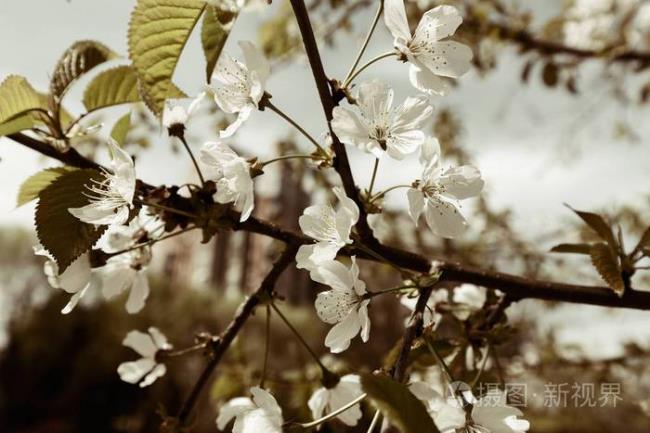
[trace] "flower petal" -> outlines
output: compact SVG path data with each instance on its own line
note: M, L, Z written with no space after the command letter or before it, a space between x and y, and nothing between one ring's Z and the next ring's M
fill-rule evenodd
M117 371L121 379L126 382L134 384L139 382L144 376L153 370L156 365L155 360L148 358L142 358L138 360L119 364Z
M163 364L157 364L150 373L146 375L144 379L140 382L139 387L143 388L152 384L156 379L165 375L166 371L166 366Z
M446 41L442 42L436 42L429 45L425 53L417 55L417 60L436 75L445 76L453 78L457 78L461 76L470 69L473 56L472 50L466 45L453 41Z
M224 430L227 425L233 418L255 409L256 407L250 398L244 397L239 397L230 400L221 407L219 411L219 414L216 420L217 428L220 430Z
M465 199L479 195L484 186L484 181L482 180L480 171L476 168L470 165L463 165L463 166L451 168L443 173L438 180L439 184L444 187L444 194L459 200Z
M377 142L370 138L370 132L365 124L361 120L356 113L346 108L336 106L333 111L333 118L331 122L332 129L341 142L353 145L365 152L372 153L375 151L383 152L381 148Z
M449 5L440 5L426 12L422 17L414 33L414 43L424 40L431 41L439 41L453 35L463 20L457 8Z
M443 96L449 91L449 83L445 80L437 76L425 67L421 68L415 64L411 64L409 68L409 79L413 87L431 96Z
M130 314L134 314L142 310L145 305L145 302L149 294L149 284L144 270L141 270L136 273L126 305L126 311Z
M266 412L280 418L281 419L282 415L282 411L275 398L267 391L259 387L253 387L249 389L253 396L252 400L258 407L262 409Z
M349 347L351 339L355 337L359 332L361 326L359 322L359 314L353 309L343 320L334 326L332 328L328 333L325 339L325 346L329 348L332 353L339 353L344 351Z
M249 41L240 41L239 45L243 53L246 66L249 71L256 74L258 79L264 84L270 75L270 64L260 49L256 45Z
M76 293L86 288L90 282L92 269L90 263L89 254L85 253L71 263L65 271L57 277L60 288L64 290L68 293Z
M465 231L467 224L465 218L454 204L445 200L439 198L434 200L428 199L426 204L425 215L427 223L432 231L437 235L447 238L453 238L459 236Z
M315 419L322 418L325 408L329 402L329 390L322 388L318 388L312 395L308 401L308 407L310 408L312 416Z
M417 226L418 221L425 207L424 196L421 191L413 188L410 188L407 193L407 197L409 205L409 214Z
M391 33L395 39L401 39L403 44L411 39L411 34L407 18L403 0L384 0L384 17L385 23Z
M123 345L132 349L145 358L154 358L159 348L155 344L153 338L147 333L141 332L137 330L131 330L122 342Z

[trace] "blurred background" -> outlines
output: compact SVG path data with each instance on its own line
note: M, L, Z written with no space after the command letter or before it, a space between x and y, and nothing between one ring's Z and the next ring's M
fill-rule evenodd
M395 193L386 200L382 217L373 217L373 230L382 241L437 257L528 276L582 284L602 284L587 258L552 255L548 249L559 242L591 241L591 235L563 204L606 214L632 246L650 222L648 97L650 93L650 5L636 0L530 1L469 0L445 2L457 5L467 18L456 36L475 50L475 68L459 80L448 96L433 101L436 111L430 127L441 143L446 160L479 166L487 185L483 196L464 207L471 227L461 239L441 242L424 227L414 228L405 212L405 198ZM156 245L149 277L153 289L144 311L133 317L124 312L124 299L107 302L91 293L71 315L59 314L68 296L47 284L41 259L34 256L33 203L16 208L15 196L24 178L54 163L2 137L0 141L0 432L155 432L164 416L175 414L206 361L200 354L168 361L168 374L144 390L119 380L116 366L137 356L120 344L128 331L156 325L177 348L190 346L199 332L219 333L228 323L244 294L256 288L280 246L255 234L222 232L205 246L192 233ZM524 300L508 308L509 325L482 382L526 383L528 400L523 410L534 432L647 432L650 421L650 313ZM47 88L52 68L65 49L77 40L95 39L126 56L128 19L135 1L67 0L24 0L20 2L3 1L0 11L0 78L20 73L41 91ZM238 18L225 49L238 58L237 40L259 42L274 64L268 89L275 104L316 136L326 131L324 118L287 2L277 0L270 6L255 4ZM329 365L341 372L382 367L401 335L408 312L393 296L373 302L371 340L333 358L321 344L328 327L317 319L312 303L318 290L305 273L292 268L286 271L277 289L285 297L282 308ZM103 124L101 132L76 144L79 151L106 160L104 142L116 120L132 109L128 151L134 154L139 177L153 184L180 184L195 179L191 163L143 107L116 107L86 121L86 125ZM337 176L292 162L275 164L257 185L255 215L297 231L297 220L305 206L326 200ZM365 0L315 0L309 3L329 76L343 78L363 39L378 3ZM259 381L264 342L264 313L260 310L218 369L193 421L193 432L214 432L217 407ZM268 384L280 397L287 419L308 420L306 401L318 384L318 369L280 321L274 319ZM270 112L256 112L232 143L243 154L265 158L310 146ZM620 384L620 400L613 405L545 407L547 384L569 384ZM197 95L204 86L204 62L197 34L192 35L174 80L189 95ZM415 93L407 80L408 66L389 60L369 68L360 79L383 78L396 89L396 101ZM188 124L188 141L197 150L228 119L208 107ZM402 163L383 160L376 188L411 182L419 173L416 155ZM450 318L440 330L456 342L454 367L463 375L470 341ZM362 264L362 276L370 288L384 288L399 283L389 267ZM368 185L373 159L349 147L357 184ZM366 52L367 59L390 48L393 40L381 21ZM416 23L423 12L442 2L406 0L411 23ZM86 78L76 84L66 103L70 111L80 115ZM645 62L617 62L615 54L630 51L646 56ZM632 286L650 291L650 278L638 272ZM421 360L421 374L431 374L430 360ZM332 426L332 431L361 431Z

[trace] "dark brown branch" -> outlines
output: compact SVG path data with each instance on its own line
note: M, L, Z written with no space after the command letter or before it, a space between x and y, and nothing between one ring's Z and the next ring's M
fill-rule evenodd
M72 148L65 152L61 152L52 146L48 144L21 133L14 133L6 137L42 154L49 157L60 161L68 165L80 168L89 168L100 169L102 166L84 157Z
M432 286L426 288L422 288L409 324L405 331L402 341L402 345L398 356L392 369L391 374L396 381L401 382L404 380L410 352L415 339L421 335L423 327L423 317L428 301L434 287Z
M609 287L576 285L530 279L494 271L474 268L456 263L441 261L439 267L442 272L441 281L465 282L500 290L508 295L513 301L530 298L601 306L650 310L650 292L629 290L620 298ZM312 241L303 235L282 228L270 222L251 217L243 223L239 223L239 213L231 211L229 217L235 230L243 230L264 235L294 245L300 245ZM372 247L377 253L401 267L418 272L429 272L431 260L421 255L384 245L376 242ZM68 156L72 150L65 154L51 152L53 148L23 134L14 134L8 138L58 160L79 167L93 167L97 165L75 152L72 158ZM356 255L363 259L377 260L354 247L348 247L341 252L347 255ZM187 209L191 209L189 203Z
M503 24L491 22L492 23L482 23L479 21L471 18L466 20L465 25L470 26L486 26L486 34L497 32L501 38L512 42L527 50L537 51L542 54L549 55L561 54L568 55L581 59L598 58L611 61L626 62L638 62L645 65L650 64L650 52L645 52L630 50L617 52L617 47L603 50L590 50L571 47L558 42L538 38L527 31L522 29L515 29Z
M301 33L306 52L313 74L321 102L328 124L332 140L332 147L336 156L334 163L334 168L339 174L347 196L354 200L360 210L360 217L356 227L363 241L373 243L376 241L367 221L367 214L361 199L352 174L350 165L345 147L334 133L331 127L333 109L337 104L330 91L330 84L325 72L306 6L303 0L290 0Z
M266 293L270 294L273 290L276 283L284 270L293 262L297 249L296 244L287 244L286 248L262 282L258 289L246 299L237 311L236 315L221 335L215 345L208 363L201 374L180 410L178 415L178 419L181 425L185 425L192 410L196 404L201 393L207 384L211 376L235 338L260 302L260 298Z

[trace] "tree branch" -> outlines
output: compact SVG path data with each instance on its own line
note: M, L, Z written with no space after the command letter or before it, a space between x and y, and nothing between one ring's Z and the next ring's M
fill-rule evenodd
M357 229L362 240L371 244L377 242L367 222L367 214L354 180L345 147L334 133L331 127L333 109L337 104L330 91L330 84L325 72L306 6L303 0L290 0L301 33L306 52L312 71L323 109L327 120L332 142L332 146L335 154L334 167L339 174L347 196L354 200L360 211L360 217L357 225Z
M423 316L430 296L433 290L433 286L422 288L408 326L405 331L403 338L403 342L398 356L393 366L391 373L392 377L398 382L402 382L405 378L406 369L408 365L408 359L413 343L417 337L421 335L423 327Z
M484 269L479 269L452 262L439 261L439 268L442 273L440 280L474 284L500 290L508 295L513 301L530 298L584 304L645 310L650 310L650 292L628 290L622 297L618 297L610 288L601 286L574 285L526 278ZM271 222L252 217L240 224L238 212L232 210L227 214L234 230L242 230L264 235L292 245L300 245L312 242L308 237L280 227ZM373 248L378 254L403 268L418 272L429 272L431 265L431 259L415 253L384 245L376 241ZM85 168L98 166L97 164L85 158L72 149L66 153L59 153L48 145L23 134L12 134L9 138L41 153L73 166ZM376 258L353 246L348 246L340 252L346 255L353 255L376 262ZM187 206L183 209L193 209L188 199Z
M205 367L180 410L178 415L178 419L181 425L185 425L191 412L195 405L202 391L207 384L211 376L235 338L260 302L260 297L266 293L271 293L277 281L285 269L293 262L297 249L297 245L293 244L288 244L285 249L263 281L257 290L247 298L237 311L236 315L222 334L215 345L208 363Z

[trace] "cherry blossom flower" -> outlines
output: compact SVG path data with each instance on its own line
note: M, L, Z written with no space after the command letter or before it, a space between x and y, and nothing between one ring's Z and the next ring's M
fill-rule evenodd
M304 210L303 214L299 219L299 224L304 234L316 240L316 244L304 245L299 248L296 257L297 268L311 270L320 264L334 259L341 248L353 242L350 237L351 230L359 218L359 210L354 201L347 197L341 188L335 187L333 191L340 203L340 207L335 211L330 204L322 204L310 206Z
M217 190L215 194L215 200L220 203L233 203L236 209L241 212L240 222L248 219L254 207L254 183L251 174L251 165L247 160L240 156L224 143L220 142L206 142L203 147L200 154L200 159L207 169L205 173L206 179L216 182Z
M324 414L338 410L363 394L360 382L360 376L351 374L341 377L337 385L329 389L322 387L316 390L308 401L308 405L311 410L313 419L321 418ZM355 426L362 417L362 413L359 405L357 404L348 409L336 417L348 426Z
M146 269L151 260L151 250L150 246L144 246L114 256L108 259L106 265L101 269L103 295L107 299L111 299L127 290L130 290L126 305L127 313L134 314L139 312L144 306L150 290L146 273ZM112 232L108 238L107 252L117 252L135 246L139 238L139 234L143 229L140 219L136 218L128 226Z
M74 216L83 222L96 225L121 225L127 221L132 204L135 192L136 175L133 161L129 154L118 146L114 140L110 140L108 144L112 158L111 163L112 172L104 171L105 180L96 182L87 188L90 192L88 196L90 200L89 204L80 208L69 208L68 211Z
M415 381L409 385L409 389L415 397L422 401L425 405L438 430L442 433L451 433L465 426L466 420L466 415L461 402L458 398L452 397L445 398L439 393L429 384L421 381Z
M359 87L357 102L359 114L347 108L336 106L333 112L332 128L334 132L342 142L354 145L364 151L372 154L379 159L385 152L394 159L401 160L404 156L413 152L424 142L425 136L421 129L433 111L425 97L409 97L399 106L393 109L393 91L385 82L374 80L362 83Z
M189 115L188 111L181 105L175 105L167 103L164 107L162 117L162 123L165 128L169 129L179 125L183 126L187 122Z
M233 429L233 433L282 433L282 427L283 421L282 410L273 396L267 391L259 387L251 387L250 391L252 398L244 397L240 397L232 399L225 404L221 409L217 418L216 422L218 430L223 430L232 419L235 418Z
M506 394L499 390L491 390L474 404L471 415L473 423L470 427L477 431L483 432L487 430L492 433L523 433L529 430L530 424L528 421L520 418L523 414L519 409L507 405Z
M270 64L263 54L252 42L240 40L239 44L244 56L245 63L235 60L227 53L222 53L212 78L213 82L216 81L220 86L216 88L207 87L195 100L189 107L189 112L193 113L201 102L209 97L213 98L216 104L226 113L237 114L237 119L224 130L220 131L220 136L224 138L232 136L236 131L248 118L253 111L259 108L259 103L264 95L266 82L270 74Z
M416 224L424 211L427 224L434 233L445 238L453 238L459 236L466 228L467 224L464 216L460 213L458 201L476 196L480 193L484 185L479 170L471 165L467 165L445 169L441 167L439 142L434 139L428 139L423 146L420 160L424 167L422 179L416 182L413 188L408 190L409 213Z
M457 42L444 39L453 35L462 22L462 17L455 7L447 5L438 6L426 12L422 17L413 35L410 31L403 0L386 0L384 18L387 26L394 38L394 46L404 59L410 62L410 81L414 87L431 95L443 95L449 86L442 77L458 78L469 70L473 54L469 47Z
M147 334L136 330L129 332L123 342L123 345L132 349L143 357L135 361L126 362L119 365L117 370L120 377L123 381L133 384L139 383L139 387L145 387L152 384L156 379L162 376L166 373L166 368L164 364L157 362L156 357L159 351L171 350L172 346L167 341L166 337L155 327L149 327Z
M353 255L351 264L349 268L337 261L332 261L321 263L312 271L311 276L314 281L330 286L333 289L318 293L315 303L316 310L320 319L326 323L334 325L328 333L325 339L325 346L329 348L332 353L339 353L344 351L349 347L351 339L360 333L361 338L364 342L368 341L370 329L370 322L367 308L370 300L364 297L367 293L365 283L359 279L359 268Z
M79 301L90 288L98 284L91 267L88 253L83 254L69 265L63 273L59 274L58 266L56 262L52 257L41 245L34 247L34 251L36 255L47 257L47 261L44 264L44 272L50 285L54 288L61 289L72 295L69 301L60 313L64 314L68 314L75 308Z

